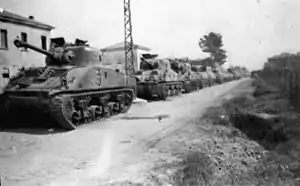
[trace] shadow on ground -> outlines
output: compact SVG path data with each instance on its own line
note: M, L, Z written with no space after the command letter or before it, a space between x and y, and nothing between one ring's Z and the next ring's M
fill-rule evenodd
M44 128L40 128L33 127L29 128L6 128L1 130L1 132L18 133L20 133L32 135L43 135L56 134L68 132L68 131L62 129L56 128L52 129Z
M24 114L20 113L22 114L18 114L8 117L1 121L0 127L0 131L2 132L23 133L35 135L43 135L54 134L58 133L67 132L51 118L48 116L34 114L36 115L30 115Z
M252 177L258 180L258 185L268 185L273 184L278 185L298 185L300 176L300 147L299 143L300 139L300 114L293 111L293 109L290 105L288 97L279 90L267 84L261 80L255 80L253 84L255 87L255 91L248 94L236 97L228 101L221 107L210 108L204 117L210 120L214 125L229 126L235 127L242 135L246 135L246 138L256 141L261 146L268 151L257 163L253 168ZM237 132L235 135L239 135Z
M151 116L147 117L147 116L144 117L140 116L142 117L134 116L125 116L121 117L121 119L130 120L140 120L147 119L152 120L150 119L155 119L159 120L159 121L163 119L170 118L170 115L166 114L159 114L161 115Z

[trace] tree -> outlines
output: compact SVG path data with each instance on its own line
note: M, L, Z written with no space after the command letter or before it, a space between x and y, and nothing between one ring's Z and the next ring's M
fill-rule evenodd
M209 34L205 35L201 38L200 37L199 45L202 51L206 53L209 53L212 60L214 62L219 63L217 64L222 65L226 62L227 54L226 56L226 51L222 48L223 46L222 35L218 33L210 32Z

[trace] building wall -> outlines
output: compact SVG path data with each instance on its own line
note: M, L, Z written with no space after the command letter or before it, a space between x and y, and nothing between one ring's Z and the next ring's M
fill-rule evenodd
M47 43L48 43L50 42L50 32L48 31L38 29L25 26L17 25L9 23L0 22L0 29L5 29L7 30L8 38L8 50L0 49L0 64L3 65L16 65L21 66L36 65L41 66L39 65L44 65L45 57L45 56L29 49L26 51L22 51L14 46L13 42L17 37L21 38L21 32L23 32L27 33L27 39L28 43L41 47L41 36L46 36L47 38ZM49 47L48 44L47 47Z
M22 49L18 49L13 43L17 36L21 39L21 32L27 33L27 42L31 44L38 46L36 47L41 47L41 36L47 36L47 47L49 47L50 39L50 31L47 31L35 28L3 22L0 22L0 29L6 29L7 33L8 49L0 49L0 93L3 88L9 79L2 76L8 70L5 68L9 68L9 72L10 72L9 76L11 77L13 75L17 72L19 68L23 67L34 66L44 66L45 62L45 56L42 54L36 52L29 49L26 51L22 51Z

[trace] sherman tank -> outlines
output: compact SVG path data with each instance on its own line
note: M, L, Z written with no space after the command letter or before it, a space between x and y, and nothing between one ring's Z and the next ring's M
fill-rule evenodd
M201 66L202 65L198 65L193 67L194 71L197 71L197 75L198 73L200 77L202 80L202 85L203 89L205 87L209 87L214 85L216 81L216 77L215 73L212 72L211 67Z
M232 81L232 76L229 72L225 71L224 74L224 82L228 82Z
M29 44L18 39L13 42L17 48L25 47L42 54L46 55L46 67L33 67L21 70L15 77L11 78L1 97L1 115L6 117L11 121L18 118L27 123L30 122L41 125L49 121L51 125L58 124L65 129L72 130L83 125L127 111L130 107L136 96L136 78L122 74L111 69L103 68L101 64L100 50L89 46L86 41L76 40L75 44L67 44L62 37L58 41L53 43L48 51Z
M211 67L207 67L206 66L205 71L207 74L209 78L209 86L212 86L216 84L217 82L217 77L215 73L213 72Z
M178 77L178 81L182 82L182 93L188 93L192 91L192 88L191 81L187 72L186 66L182 63L181 63L176 60L170 60L171 69L175 72L177 73Z
M191 64L187 63L186 63L184 64L183 64L185 68L185 74L184 74L190 82L191 90L189 91L196 91L202 88L203 86L202 81L199 75L193 71L192 72Z
M217 84L221 84L225 82L227 82L228 78L227 74L226 73L221 66L216 66L218 67L213 68L213 71L216 75L216 82Z
M241 75L240 74L236 68L229 68L228 71L231 75L232 73L233 79L233 80L237 80L241 79Z
M172 70L176 72L178 75L178 80L182 82L183 84L183 93L189 93L201 89L203 85L200 76L196 72L192 71L192 68L190 64L186 63L182 63L175 60L172 60L171 62L171 66Z
M192 71L198 75L198 79L200 80L201 84L201 88L204 88L209 86L209 75L205 72L203 72L203 69L201 65L193 65L191 68Z
M137 96L141 98L148 99L156 99L163 100L167 98L167 97L179 95L182 93L183 86L182 82L178 80L178 74L171 69L170 61L163 59L154 59L150 60L142 59L140 70L136 74L138 81L137 88L138 86L137 92Z

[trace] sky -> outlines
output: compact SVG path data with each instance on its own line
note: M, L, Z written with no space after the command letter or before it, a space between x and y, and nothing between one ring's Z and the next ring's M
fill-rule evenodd
M295 0L132 0L131 5L134 43L149 47L161 57L178 57L201 58L208 56L200 50L198 42L201 37L211 31L220 33L223 37L224 48L228 53L228 65L241 65L253 70L261 68L268 57L284 52L298 52L300 35L300 0ZM62 36L71 42L76 38L87 39L92 46L102 48L124 40L124 33L123 0L1 0L0 7L9 11L25 16L33 15L36 20L55 26L56 29L51 32L53 37Z

